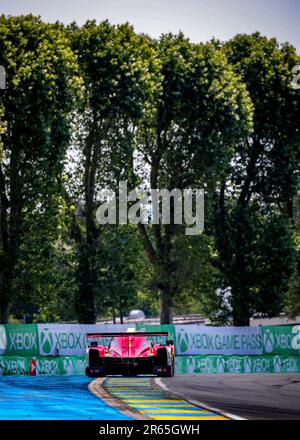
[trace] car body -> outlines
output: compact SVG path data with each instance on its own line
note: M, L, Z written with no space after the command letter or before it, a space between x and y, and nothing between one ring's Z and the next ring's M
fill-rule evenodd
M153 374L159 376L169 377L174 375L174 348L173 341L167 339L166 344L153 344L152 336L162 336L169 337L167 332L138 332L114 333L91 333L87 334L87 360L86 375L90 377L102 377L108 375L114 375L135 376L139 374ZM109 338L109 342L107 345L99 344L98 340L103 338Z

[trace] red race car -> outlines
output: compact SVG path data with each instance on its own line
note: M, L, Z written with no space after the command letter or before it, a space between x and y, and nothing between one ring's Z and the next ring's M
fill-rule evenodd
M87 334L87 347L88 365L85 371L87 376L92 377L102 377L108 375L112 375L135 376L141 374L153 374L159 376L170 377L174 375L174 348L173 341L167 339L165 345L161 344L154 344L152 337L155 336L168 337L168 332L127 332L125 333L91 333ZM99 339L110 338L108 345L100 345Z

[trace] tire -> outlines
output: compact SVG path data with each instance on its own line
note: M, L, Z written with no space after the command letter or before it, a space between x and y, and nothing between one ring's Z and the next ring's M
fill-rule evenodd
M92 367L103 367L103 357L99 357L99 354L98 350L92 349L90 349L89 352L89 357L88 355L89 361L89 366Z
M174 361L171 362L173 363L169 366L164 366L154 367L154 374L158 377L173 377L175 373L175 368ZM165 369L167 371L162 371Z
M175 365L174 358L173 358L170 370L168 372L165 377L173 377L175 373Z
M162 366L167 365L168 361L168 356L167 349L164 347L160 347L162 348L158 348L157 353L154 360L155 364L155 366Z
M167 371L165 372L161 372L156 376L161 377L173 377L175 373L175 363L174 356L172 356L172 360L171 365L168 365L168 360L169 362L167 350L165 347L162 347L157 350L157 355L155 359L155 366L159 367L163 367L167 369Z

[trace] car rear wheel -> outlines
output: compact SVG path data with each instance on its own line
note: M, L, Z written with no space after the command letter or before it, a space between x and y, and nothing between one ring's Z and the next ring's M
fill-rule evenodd
M175 368L174 359L173 359L171 364L172 365L167 367L167 371L164 373L160 375L163 377L173 377L175 373Z
M159 377L170 377L174 376L175 371L175 367L174 356L169 353L165 347L162 347L157 350L157 354L155 358L155 362L154 373L155 374ZM170 355L171 357L171 365L168 365L170 360Z
M166 377L173 377L175 373L175 365L174 358L173 358L170 371L169 375Z

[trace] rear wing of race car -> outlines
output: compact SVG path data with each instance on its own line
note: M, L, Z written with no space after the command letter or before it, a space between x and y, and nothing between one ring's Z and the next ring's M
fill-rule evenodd
M102 338L115 337L135 337L133 336L139 337L143 337L150 336L148 337L155 336L164 336L168 337L170 333L166 332L119 332L117 333L88 333L86 334L87 338L97 338L104 337Z

